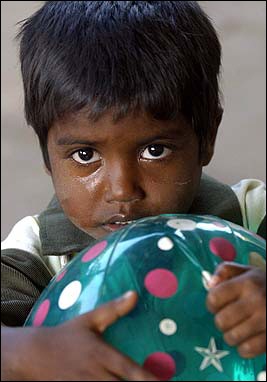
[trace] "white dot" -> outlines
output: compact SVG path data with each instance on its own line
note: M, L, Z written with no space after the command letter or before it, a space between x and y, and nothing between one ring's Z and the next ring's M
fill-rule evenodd
M266 381L266 371L263 371L261 372L257 375L257 381Z
M157 244L160 249L166 251L170 250L172 249L174 245L171 239L167 237L162 237L158 242Z
M177 330L177 326L175 322L173 320L166 318L161 321L159 325L160 331L164 334L170 336L168 335L173 335Z
M209 287L208 284L212 276L210 272L203 270L202 273L202 281L203 285L207 291L208 289L209 291Z
M195 229L197 224L197 223L192 220L186 219L172 219L167 222L167 225L177 230L190 231Z
M63 310L67 309L73 305L77 300L79 297L81 292L82 286L80 282L76 280L77 281L73 281L65 287L61 293L59 298L58 303L59 308Z

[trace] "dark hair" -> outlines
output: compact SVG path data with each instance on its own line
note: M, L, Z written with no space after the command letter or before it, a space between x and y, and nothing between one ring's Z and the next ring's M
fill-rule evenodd
M219 105L219 91L218 80L220 72L221 48L215 31L208 17L195 1L48 1L33 15L24 21L17 36L20 40L20 56L25 95L25 112L27 123L33 127L39 138L45 162L48 167L47 138L48 130L55 121L69 113L74 113L83 109L88 110L88 117L95 120L108 110L114 110L114 118L118 119L133 111L143 110L156 119L168 120L177 118L182 113L193 125L202 148L214 123Z

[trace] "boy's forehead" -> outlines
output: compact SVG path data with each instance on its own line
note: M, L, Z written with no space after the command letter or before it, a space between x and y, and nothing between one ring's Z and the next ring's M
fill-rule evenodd
M57 137L78 135L86 137L90 136L99 137L110 136L123 133L132 136L144 136L152 134L163 134L185 135L192 134L193 130L191 125L181 116L175 120L158 120L147 114L148 113L130 114L117 120L114 120L114 115L111 111L106 113L97 120L93 120L85 113L78 113L69 115L57 121L51 128L51 132Z

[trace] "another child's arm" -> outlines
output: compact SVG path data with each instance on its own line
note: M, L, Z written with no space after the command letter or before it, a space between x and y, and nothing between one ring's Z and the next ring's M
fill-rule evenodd
M227 343L232 346L237 346L239 354L245 358L251 358L266 352L266 273L262 270L256 267L244 266L238 264L225 262L219 265L211 282L210 289L207 299L207 306L210 312L215 313L215 324L224 334L224 338Z
M101 338L101 333L110 325L118 319L126 314L135 306L137 299L137 294L132 292L120 298L104 305L93 311L82 315L55 327L42 327L38 328L28 327L1 327L1 340L1 380L59 380L63 381L86 380L99 380L114 381L119 380L146 381L153 381L157 380L154 376L104 342Z

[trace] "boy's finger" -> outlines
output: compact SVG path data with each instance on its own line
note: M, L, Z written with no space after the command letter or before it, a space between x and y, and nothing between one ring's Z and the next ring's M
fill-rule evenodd
M122 380L139 381L158 381L157 377L142 367L132 360L127 356L122 354L107 343L103 343L103 354L108 354L107 358L103 357L102 363L103 367L109 372L118 377Z
M246 341L244 342L238 347L238 351L242 358L253 358L266 352L266 331L263 332L255 336L250 338Z
M128 357L122 354L114 348L105 342L101 342L102 347L101 352L103 354L107 354L107 357L102 357L101 362L103 367L107 373L111 373L115 378L118 377L122 380L143 381L157 381L158 379L151 373L140 366ZM91 312L83 315L83 319L86 319L89 324L89 328L93 331L99 333L104 332L106 328L133 309L137 302L138 297L136 291L130 291L121 296L121 297L103 305Z
M224 332L226 332L235 327L245 320L249 319L252 316L253 312L254 305L252 305L252 310L250 304L243 300L238 299L232 303L228 304L217 313L215 317L215 323L218 329Z
M99 307L93 311L89 313L87 319L89 319L89 328L99 333L101 333L109 326L116 321L121 317L125 315L134 308L137 302L137 293L133 291L129 291L119 298L114 300Z
M206 302L208 310L212 313L216 313L220 310L226 305L235 301L239 298L242 291L242 284L238 282L237 283L235 278L230 280L224 282L224 283L220 284L215 287L210 289L207 298Z
M231 346L235 346L240 344L246 341L252 337L254 337L266 330L266 325L260 316L261 315L254 315L249 318L250 319L245 320L238 325L237 325L230 330L225 333L224 336L225 341Z
M218 285L222 282L230 279L234 277L242 274L248 271L252 268L249 266L247 266L231 262L224 262L219 264L211 278L208 284L209 288L212 288Z

